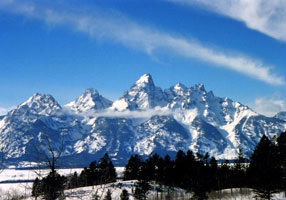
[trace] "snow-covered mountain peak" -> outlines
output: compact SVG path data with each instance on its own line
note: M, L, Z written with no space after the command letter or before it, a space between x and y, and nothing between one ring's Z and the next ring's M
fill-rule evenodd
M274 117L281 120L286 121L286 111L282 111L278 113L277 113Z
M143 75L135 82L134 86L141 87L146 87L146 85L149 85L154 86L154 83L151 75L149 74L145 74Z
M85 112L91 110L100 110L105 109L111 106L112 102L109 100L100 95L96 89L90 88L88 89L87 89L74 101L66 105L65 107L67 107L75 111L76 112Z
M183 84L182 83L178 83L172 87L170 88L178 94L181 95L186 92L188 88Z
M167 104L165 98L164 94L161 88L157 87L156 87L150 74L145 74L139 78L132 86L129 91L125 92L125 94L119 99L113 103L112 108L121 111L128 109L131 110L139 109L140 110L144 110L152 108L159 106L163 107Z
M281 133L286 127L286 112L278 114L272 118L257 114L247 106L227 98L216 97L211 91L206 91L202 83L189 88L179 83L163 91L155 85L150 74L145 74L136 81L133 85L123 96L113 103L103 97L94 89L87 89L74 101L64 107L68 109L62 109L52 96L36 93L25 102L9 112L6 116L0 118L0 146L7 146L7 156L17 161L24 161L31 160L34 155L33 149L34 145L41 141L41 134L45 133L51 137L51 141L56 144L63 132L67 132L64 143L67 150L65 155L83 163L100 155L104 152L109 152L116 162L125 162L131 154L137 153L144 156L154 153L175 155L178 150L190 150L203 154L207 152L219 159L232 159L236 157L237 149L241 147L245 154L250 155L263 134L272 137ZM119 111L126 111L126 113L117 113L107 109L115 109ZM98 117L102 111L97 110L106 109L102 116ZM95 114L91 119L88 111ZM144 120L138 119L138 115L143 116ZM71 110L76 111L76 115Z
M154 83L151 75L149 74L145 74L139 78L132 86L129 91L126 92L127 94L132 96L136 96L136 94L142 91L144 91L146 93L152 92L156 87Z
M180 83L177 83L177 84L173 86L168 89L165 89L164 91L166 98L168 101L168 107L174 109L178 108L182 108L185 107L186 103L190 102L189 95L189 89L184 85Z
M47 94L36 93L32 96L26 101L20 105L15 109L13 110L29 110L33 113L36 114L45 115L49 115L53 112L57 110L61 109L61 107L56 100L52 96Z

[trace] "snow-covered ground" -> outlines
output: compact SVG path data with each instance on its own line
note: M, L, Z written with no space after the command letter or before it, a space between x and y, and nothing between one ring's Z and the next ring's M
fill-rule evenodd
M218 200L216 199L225 200L253 200L255 195L252 189L246 188L235 188L233 189L226 189L219 192L217 191L210 193L208 197L209 197L209 200ZM274 194L272 199L275 200L285 200L286 198L283 192L275 194Z
M3 200L12 199L13 196L21 196L28 197L31 195L32 187L32 182L28 182L30 183L1 183L0 186L0 200Z
M0 174L0 200L9 199L14 195L23 196L29 196L31 195L32 185L32 181L37 177L42 177L46 176L49 172L48 168L44 170L35 169L31 170L32 169L25 169L21 170L11 167L11 168L3 170ZM80 168L76 168L72 169L59 169L58 172L63 175L66 175L71 174L75 172L80 173L82 169Z
M46 176L49 172L49 170L47 169L32 169L34 170L28 169L20 169L11 168L3 170L0 174L0 183L4 183L21 182L33 181L36 177L42 177ZM59 174L64 175L72 174L76 171L79 175L83 169L81 168L73 168L71 169L59 169L57 170ZM118 177L122 177L123 175L124 167L116 167L116 170ZM0 187L1 189L1 184Z
M46 176L49 172L49 170L47 169L42 170L36 169L30 170L9 169L5 169L0 175L0 183L15 182L19 181L23 182L28 181L32 181L37 177L42 177ZM59 169L58 172L63 175L73 174L75 172L80 173L82 170L82 168L74 168L72 169Z
M120 181L115 183L103 185L95 186L83 187L75 189L66 190L65 193L66 200L80 200L78 199L87 200L92 200L96 193L102 200L109 189L112 195L112 200L120 200L120 195L123 189L126 189L130 195L130 200L134 200L132 193L134 190L134 185L135 181ZM0 199L3 200L14 195L23 196L25 200L31 200L35 199L30 196L32 183L14 183L12 184L1 184L1 188L6 189L1 191L1 195ZM253 191L250 189L242 189L242 191L239 189L227 189L220 192L212 192L209 197L210 200L214 200L218 199L225 200L238 200L236 199L245 200L252 200L254 195ZM185 191L180 189L176 189L169 193L171 199L179 200L188 199L193 195L189 193L185 193ZM162 193L157 193L153 184L153 188L148 195L148 199L160 199L164 200L168 194L168 190L166 187ZM286 200L284 193L279 193L274 195L273 200Z
M32 188L32 181L37 177L42 177L46 176L49 172L49 170L47 169L36 169L36 168L32 170L30 169L17 169L13 167L11 167L0 172L0 200L5 199L6 199L12 195L17 195L30 196ZM58 173L62 174L60 175L65 175L72 174L76 171L79 175L83 169L81 168L74 168L72 169L58 169ZM118 177L122 177L123 175L124 167L116 167L116 171L118 175ZM89 191L88 189L87 192Z
M65 193L66 200L77 200L81 199L85 200L89 200L93 199L94 195L97 194L102 200L105 196L107 191L110 190L113 200L120 200L120 195L122 190L126 189L130 195L130 200L134 200L134 197L131 195L135 189L134 185L136 181L117 181L119 182L103 185L84 187L74 189L66 190ZM35 199L29 195L31 194L32 183L13 183L11 184L0 184L1 190L0 189L1 195L0 200L8 199L6 198L14 195L23 196L25 200L30 200ZM153 185L153 190L150 191L148 195L150 197L147 199L155 199L156 196L162 197L163 199L168 195L167 188L164 189L164 192L157 194L156 190L156 186ZM184 190L179 189L175 189L171 195L177 199L183 199L188 196L190 198L190 194L185 194Z
M0 196L0 200L10 199L14 196L23 196L25 200L30 200L35 199L30 196L32 188L32 182L24 182L22 181L32 180L36 178L38 174L43 176L48 173L48 170L28 170L6 169L0 175ZM105 195L107 191L110 190L112 194L112 200L119 200L122 190L125 189L129 192L130 196L130 200L135 198L131 195L135 189L134 185L136 181L118 181L114 183L103 185L84 187L74 189L66 190L65 195L67 200L79 200L77 199L91 200L96 193L102 200ZM243 199L247 200L253 199L254 194L252 190L246 188L244 189L227 189L220 192L213 192L209 195L210 199L223 199L228 200ZM149 199L157 199L157 195L161 199L165 199L168 194L171 195L171 199L189 199L192 195L180 189L176 189L172 191L165 187L162 193L156 193L156 186L152 184L152 189L149 194ZM62 169L58 170L59 174L67 175L76 172L80 173L82 169L77 168L75 169ZM281 200L286 199L284 193L279 193L274 195L273 199L277 200ZM123 176L122 175L124 168L122 167L117 167L116 170L119 176Z

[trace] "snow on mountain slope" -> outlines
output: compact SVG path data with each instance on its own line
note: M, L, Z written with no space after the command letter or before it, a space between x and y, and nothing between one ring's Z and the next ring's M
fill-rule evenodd
M45 153L49 154L47 146L48 139L53 149L58 149L61 144L63 136L64 137L66 149L68 149L71 142L82 137L83 132L85 132L84 125L79 123L79 119L77 119L72 116L68 116L63 112L61 107L51 95L39 94L37 93L25 102L9 112L0 122L0 142L1 152L4 152L5 158L7 159L19 161L34 161L39 159L39 152Z
M191 147L190 147L192 151L197 152L201 154L205 154L207 151L210 155L217 156L224 152L225 149L227 145L227 140L217 128L206 122L201 118L200 117L196 117L192 123L191 125L193 128L194 132L198 133L197 134L193 134L193 138Z
M113 103L109 100L100 95L96 89L88 88L90 89L86 89L81 96L79 96L76 100L71 102L64 107L66 107L71 109L78 113L83 112L85 112L93 110L102 110L107 108L111 106L112 104Z
M259 115L248 107L230 99L217 97L210 91L206 91L204 85L200 84L189 87L179 83L163 91L154 84L151 75L145 74L136 81L130 89L120 98L113 103L100 95L95 89L88 89L77 99L62 108L51 95L36 94L0 119L0 147L9 161L16 163L22 161L37 161L37 149L48 155L47 137L55 150L60 148L61 142L65 142L63 155L71 161L73 166L86 166L94 159L102 157L107 151L116 164L125 164L130 155L136 153L146 157L152 153L157 153L162 155L169 154L174 157L176 151L190 149L196 153L204 154L208 153L218 159L234 159L237 155L238 149L241 148L244 154L250 156L260 138L264 134L271 138L275 135L279 135L286 127L286 113L280 113L272 118Z
M109 152L110 157L114 158L114 160L120 160L114 163L116 163L123 159L125 160L129 157L132 152L132 147L134 142L134 138L135 134L132 122L130 119L119 118L115 118L99 117L95 121L91 128L90 133L80 140L76 141L74 148L76 153L85 154L97 154L98 158L104 155L104 153Z
M190 141L190 135L186 129L179 123L173 118L169 116L159 116L157 115L152 117L148 120L137 127L136 142L134 149L134 152L140 155L148 155L152 153L164 154L168 153L174 156L178 150L188 150L188 145Z
M58 103L51 95L35 93L35 94L26 101L20 105L15 109L14 109L7 114L10 115L15 115L20 114L18 115L25 114L26 117L27 116L31 114L41 115L45 115L47 116L60 109L61 109L61 107Z
M277 113L274 117L281 120L286 121L286 112L284 111Z
M144 74L144 75L140 77L126 93L119 99L113 103L112 108L113 109L120 111L127 110L125 109L134 110L138 109L140 110L144 110L153 108L157 106L161 107L167 104L166 100L165 99L164 94L161 88L155 86L152 78L150 74Z

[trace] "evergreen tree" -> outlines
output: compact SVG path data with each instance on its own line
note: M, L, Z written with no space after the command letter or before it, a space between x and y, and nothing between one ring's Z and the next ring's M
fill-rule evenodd
M79 185L82 186L88 186L89 184L89 176L88 169L85 167L82 171L79 177L79 178L78 182L79 180Z
M272 143L264 134L259 143L255 149L253 155L251 156L250 167L249 165L248 175L250 179L250 185L255 189L256 197L267 199L271 199L272 195L276 190L279 186L280 173L278 172L280 171L277 166L275 146Z
M209 179L210 177L209 187L210 189L208 190L216 189L214 190L218 189L217 176L218 167L217 160L213 157L211 157L209 164L210 164L209 169Z
M40 180L39 181L38 177L34 180L32 188L32 196L36 198L42 194L42 187L41 183L42 184Z
M238 151L238 155L235 161L234 168L233 167L232 172L231 176L232 176L233 187L237 187L241 188L245 186L246 186L246 175L245 170L246 170L244 165L245 161L245 157L244 159L242 151L240 148Z
M193 186L194 198L200 200L207 199L207 193L211 191L213 189L215 182L215 174L212 174L213 170L214 170L218 167L216 165L216 161L213 157L212 162L212 166L213 168L210 167L209 156L208 154L205 154L205 156L202 156L198 154L197 160L195 163L195 171L193 179ZM216 173L216 171L213 172Z
M68 178L68 187L69 189L76 188L80 186L79 183L79 178L77 172L73 172L75 173L69 177Z
M238 149L238 153L237 157L235 161L235 169L240 171L241 169L242 171L244 166L243 165L245 161L244 157L243 156L242 149Z
M105 153L104 157L99 160L98 167L100 178L100 183L106 183L115 182L117 176L115 168L112 162L107 153Z
M85 167L78 178L77 182L78 186L88 186L102 184L108 183L115 182L117 176L115 168L112 162L107 153L99 160L98 165L96 161L91 162L88 169Z
M184 177L182 181L183 184L185 189L188 191L192 191L194 186L194 174L196 170L196 162L195 157L192 151L188 150L185 156L183 164L185 166L181 169L184 170L184 173L181 173L183 176Z
M139 178L139 173L138 175L139 170L142 165L142 161L140 157L141 156L136 155L134 156L132 155L129 159L127 165L125 166L124 175L124 180L134 180Z
M232 184L231 170L229 166L229 162L230 161L226 160L218 167L217 174L217 185L219 190L228 188L232 188L233 187Z
M277 137L278 152L279 162L281 177L281 188L286 194L286 132L282 132L278 138Z
M186 162L186 157L185 153L181 150L179 150L176 155L176 157L174 165L174 169L176 174L175 179L175 185L179 187L184 188L185 186L184 179L185 181L186 175L185 177L187 169Z
M152 155L145 161L145 165L144 169L145 171L144 175L144 179L147 179L148 181L152 180L157 181L158 179L158 169L160 157L156 154L153 155Z
M104 196L104 200L112 200L111 192L108 188L108 190L105 197Z
M54 200L63 195L63 190L64 192L66 179L65 177L60 175L56 172L50 172L48 176L44 177L41 181L41 188L44 199L49 200Z
M176 175L174 168L174 161L172 161L169 155L166 155L163 161L162 166L163 164L163 169L159 169L162 171L162 184L166 185L167 186L174 186L174 182Z
M148 193L151 188L151 187L147 180L141 179L140 181L139 179L137 183L136 181L135 188L134 197L139 200L146 200L147 198Z
M120 196L120 199L123 200L129 200L129 194L127 190L125 189L123 190L122 191L122 192Z

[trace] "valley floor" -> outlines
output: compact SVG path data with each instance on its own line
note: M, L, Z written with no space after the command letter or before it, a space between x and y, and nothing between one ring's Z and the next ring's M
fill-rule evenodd
M32 186L32 182L24 182L33 180L39 172L42 175L46 174L48 170L37 171L35 170L26 170L8 169L3 171L0 175L0 196L0 200L5 200L12 199L12 197L21 197L26 200L30 200L35 199L31 195ZM113 200L120 200L120 195L123 189L125 189L131 194L135 189L134 185L136 181L118 181L114 183L103 185L84 187L74 189L66 190L65 195L67 200L91 200L96 193L102 200L108 190L111 190ZM241 189L226 189L219 192L213 192L209 194L209 199L213 199L238 200L242 199L245 200L249 199L253 199L254 194L252 190L247 188ZM192 195L180 189L176 189L171 191L167 188L163 188L163 192L159 193L156 192L156 187L153 183L152 188L153 188L148 195L148 199L155 200L176 199L180 200L189 199ZM60 169L59 172L66 175L77 171L79 174L82 169ZM281 200L286 199L284 193L279 193L274 195L273 199L277 200ZM124 168L121 167L116 169L119 176L122 174ZM134 199L132 195L130 195L130 200Z

